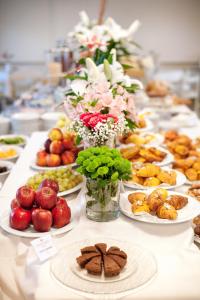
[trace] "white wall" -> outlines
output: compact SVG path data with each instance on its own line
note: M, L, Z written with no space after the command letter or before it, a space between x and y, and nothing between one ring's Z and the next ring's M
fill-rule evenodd
M120 23L124 26L128 26L133 20L137 18L142 22L142 26L136 35L136 40L147 50L154 50L160 54L161 61L170 62L181 62L196 61L200 59L200 0L108 0L106 15L114 17ZM0 0L0 53L6 50L14 54L14 61L42 61L44 58L44 50L54 46L57 39L64 37L67 33L78 22L78 12L84 8L91 17L96 17L98 12L99 0Z

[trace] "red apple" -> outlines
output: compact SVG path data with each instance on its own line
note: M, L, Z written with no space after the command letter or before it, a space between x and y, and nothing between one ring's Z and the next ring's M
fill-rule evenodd
M20 230L24 230L28 228L31 222L31 212L30 210L26 210L20 207L16 207L18 208L13 209L10 214L10 226L15 229Z
M56 228L60 228L66 225L70 222L71 215L71 211L69 207L67 206L60 205L56 205L53 209L52 211L53 221L53 226Z
M37 208L33 210L32 215L32 219L33 225L35 230L39 232L46 232L50 230L52 223L52 215L50 211L44 209L38 208Z
M64 147L62 141L52 141L50 145L50 153L56 154L60 154L64 151Z
M44 150L42 150L37 153L36 162L37 165L43 167L43 166L47 166L47 157L48 153Z
M19 188L16 193L16 198L20 205L24 208L31 208L34 202L35 196L35 192L31 187L25 186L23 186Z
M44 179L41 183L39 187L39 189L43 187L49 187L55 191L56 193L56 195L59 191L59 186L57 181L52 179Z
M37 205L42 208L45 209L52 209L56 204L57 199L57 195L56 193L52 188L48 187L43 187L37 191L36 192L35 200Z
M52 128L49 133L48 136L51 141L56 141L56 140L58 141L63 139L63 135L62 131L58 128Z
M65 150L71 150L74 146L74 138L68 137L69 138L64 138L62 142L63 142L63 147L64 145Z
M11 208L12 210L18 207L20 207L20 205L16 198L12 200L11 203Z
M47 139L44 144L45 151L48 153L50 153L50 148L51 140L49 139Z
M75 154L71 151L66 151L62 153L61 157L63 165L67 165L75 162Z
M48 154L46 159L47 165L47 166L52 167L60 166L61 164L61 159L59 155L57 154Z
M58 197L57 200L56 206L68 207L67 201L63 198L62 197Z

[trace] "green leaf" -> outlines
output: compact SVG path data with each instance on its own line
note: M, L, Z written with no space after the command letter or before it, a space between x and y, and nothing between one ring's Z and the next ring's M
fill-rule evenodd
M76 137L75 144L78 145L79 145L82 140L82 136L81 138L78 134Z
M126 91L130 93L134 93L139 89L139 85L135 84L130 85L132 86L126 87L128 86L123 86L126 90Z
M126 70L134 68L133 67L133 66L126 64L122 64L123 69Z
M107 79L107 80L111 81L112 77L112 73L109 62L107 61L109 60L104 59L104 72Z
M76 79L87 80L87 77L86 76L74 75L70 74L66 74L64 77L64 78L72 80L72 81Z
M78 62L78 64L83 65L85 65L85 58L81 58Z
M135 129L137 127L136 123L131 120L132 119L126 118L126 120L128 124L127 124L130 129Z

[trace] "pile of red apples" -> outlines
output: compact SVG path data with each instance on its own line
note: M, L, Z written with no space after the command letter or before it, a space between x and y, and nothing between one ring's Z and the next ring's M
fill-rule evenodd
M80 150L81 149L76 146L76 137L73 133L69 132L65 134L63 134L61 130L58 128L55 128L51 129L48 135L48 139L45 141L44 145L44 149L39 151L37 154L36 160L36 164L41 167L57 167L63 165L68 165L74 163L77 157L77 155Z
M57 196L57 194L59 191L58 183L51 179L45 179L40 186L36 192L31 188L27 186L23 186L18 189L16 193L16 198L12 200L11 205L10 222L10 226L14 229L22 231L27 229L29 226L33 226L34 230L38 232L48 232L52 227L56 228L60 228L66 225L70 222L71 216L71 211L65 199Z

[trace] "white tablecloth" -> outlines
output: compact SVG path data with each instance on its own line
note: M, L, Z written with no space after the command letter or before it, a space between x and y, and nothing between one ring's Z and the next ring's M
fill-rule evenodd
M200 299L200 254L199 249L193 244L193 232L190 222L174 225L162 225L162 226L134 221L122 215L115 221L101 223L97 223L89 220L85 217L84 208L84 201L81 201L82 197L79 194L80 198L70 201L81 209L80 219L76 227L71 231L63 235L53 239L58 250L71 242L87 238L91 238L99 236L102 241L104 236L128 241L138 244L152 251L157 261L158 268L158 272L154 280L148 285L143 288L124 297L124 299L152 300L161 299ZM61 286L51 277L49 269L50 265L50 261L41 264L38 260L34 260L34 255L30 243L31 239L19 238L8 234L1 230L0 233L0 294L3 300L12 299L12 300L33 299L40 300L85 299L84 296ZM31 161L35 158L35 154L42 144L46 136L46 133L34 133L23 153L12 171L0 193L0 209L1 213L9 207L9 203L13 198L18 187L26 182L27 178L34 173L29 167ZM114 295L112 299L117 299Z

